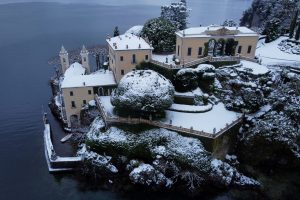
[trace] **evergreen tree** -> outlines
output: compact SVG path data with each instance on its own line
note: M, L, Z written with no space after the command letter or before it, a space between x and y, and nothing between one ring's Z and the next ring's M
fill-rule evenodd
M298 40L299 40L300 36L300 23L298 23L298 27L295 35L295 39Z
M189 16L189 11L187 7L186 2L185 0L182 0L178 3L173 3L170 5L161 7L161 17L169 21L174 25L175 25L177 29L181 30L186 29L187 25L187 19Z
M280 20L276 18L273 19L267 22L265 31L266 37L266 38L265 42L268 43L273 41L277 39L280 35Z
M153 18L155 19L151 19L146 22L142 31L141 35L143 38L147 38L149 41L153 46L155 52L160 52L158 53L165 52L173 52L175 49L176 41L176 37L175 33L177 29L176 28L171 22L162 18Z
M289 36L290 39L292 39L294 35L294 32L295 30L298 17L298 9L295 13L290 25Z
M222 26L236 27L237 25L237 23L235 21L226 19L223 23Z
M120 33L117 25L114 30L114 32L113 36L115 37L120 35Z
M268 22L275 18L279 19L279 26L280 32L285 33L289 31L293 13L294 13L295 8L298 8L299 0L253 0L252 3L251 7L247 10L245 11L240 21L240 25L245 26L252 27L258 30L258 31L265 30Z

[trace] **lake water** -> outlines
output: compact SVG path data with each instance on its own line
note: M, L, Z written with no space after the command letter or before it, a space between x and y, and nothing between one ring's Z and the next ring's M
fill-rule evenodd
M0 199L31 199L35 200L60 199L122 199L122 194L108 190L89 190L79 181L71 175L67 176L53 176L48 173L44 155L42 133L43 129L42 122L42 105L46 111L51 92L48 81L54 72L53 67L47 65L47 60L58 53L62 44L68 49L78 48L82 45L104 44L106 35L112 32L114 26L119 25L121 32L136 24L143 24L146 19L158 16L160 12L159 4L167 4L171 1L149 0L139 0L137 5L136 0L104 0L78 1L65 0L58 1L66 4L54 3L28 3L4 4L14 2L26 2L26 0L0 0L0 89L1 93L0 108ZM227 19L238 20L243 12L250 4L252 0L221 0L217 1L207 0L187 0L192 9L190 21L190 25L204 25L214 23L218 24ZM79 4L67 4L73 1ZM57 122L55 129L59 130ZM116 6L119 2L123 6ZM96 6L91 3L98 3Z

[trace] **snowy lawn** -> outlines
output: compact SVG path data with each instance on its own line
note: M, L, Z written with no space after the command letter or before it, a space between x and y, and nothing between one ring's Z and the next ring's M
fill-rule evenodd
M246 71L250 70L249 74L250 73L254 75L264 75L270 72L270 71L266 66L258 64L258 63L247 61L242 60L242 62L241 60L242 66L239 68L235 68L239 71Z
M161 122L166 124L170 124L170 120L172 120L172 125L185 128L189 128L193 127L194 130L203 131L213 134L214 127L216 130L216 132L226 127L226 124L230 124L241 116L241 114L234 112L226 110L226 109L223 103L219 103L216 105L214 105L212 110L208 112L202 113L195 113L179 112L168 110L166 112L166 117L160 120ZM114 107L111 104L109 96L101 96L100 99L107 113L112 116L117 117L117 115L113 111ZM187 109L192 108L186 105L183 105ZM196 110L198 106L194 106Z
M161 63L163 63L171 65L175 65L175 62L173 60L174 54L167 55L163 55L153 54L152 57L152 59ZM168 62L165 61L169 60L168 61Z
M268 43L260 42L256 51L256 56L257 56L262 59L262 64L268 65L281 64L300 62L300 55L286 53L282 51L278 48L278 44L283 40L285 40L289 38L287 37L281 37L276 40L270 43Z
M170 120L172 120L172 125L179 126L177 127L189 128L193 127L194 130L204 131L208 133L213 133L214 128L216 128L216 132L225 127L226 127L226 124L230 124L241 116L241 114L226 110L226 109L223 103L219 103L219 104L213 106L213 108L211 111L203 113L187 113L172 111L166 111L166 118L160 121L166 124L170 124Z

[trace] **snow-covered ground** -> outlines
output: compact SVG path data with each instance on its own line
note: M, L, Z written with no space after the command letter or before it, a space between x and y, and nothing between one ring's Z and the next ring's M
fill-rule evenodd
M270 43L265 43L261 41L259 42L258 47L256 51L256 56L262 59L262 64L266 65L283 64L292 64L299 63L300 61L300 55L286 53L282 51L278 48L278 44L283 40L285 40L289 38L283 36Z
M230 111L226 110L226 109L223 103L219 103L216 105L214 105L212 110L208 112L202 113L187 113L172 111L166 111L166 118L161 120L164 123L169 124L171 119L172 121L172 125L179 126L177 127L189 128L193 127L194 130L204 131L208 133L213 133L215 128L217 133L220 129L227 127L226 126L226 124L230 124L234 121L239 118L240 114Z
M250 71L248 72L254 75L264 75L270 72L270 71L266 66L258 64L258 63L251 62L249 61L245 61L243 60L241 61L242 65L240 68L235 68L239 71Z
M172 105L168 110L183 112L196 113L201 113L210 111L213 107L213 105L211 104L200 106L190 105L176 104L172 104Z
M173 60L174 54L167 55L163 55L153 54L152 57L152 59L161 63L164 63L170 65L175 65L175 62Z
M175 92L175 96L182 96L189 97L202 96L203 94L202 90L198 87L198 88L192 91L181 93L183 92Z
M193 127L194 130L203 131L209 133L214 133L214 129L216 129L216 132L226 127L226 124L230 124L239 118L241 114L235 113L237 112L228 111L225 107L223 103L219 103L216 105L214 105L212 110L208 112L202 113L193 113L179 112L168 110L166 112L166 118L159 120L163 123L168 124L172 121L172 125L185 128L189 128ZM108 115L117 117L116 116L113 111L114 107L112 106L110 101L110 97L106 96L101 96L100 99ZM190 107L183 105L186 110L190 109ZM193 106L196 108L192 108L197 110L197 106Z

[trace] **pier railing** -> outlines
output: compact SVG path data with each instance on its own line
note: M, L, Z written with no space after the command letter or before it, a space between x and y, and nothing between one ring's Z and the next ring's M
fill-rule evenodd
M170 123L170 124L163 123L158 121L154 121L150 119L136 118L131 118L129 115L127 118L123 117L118 117L112 116L108 113L106 111L98 95L96 95L95 100L97 102L97 106L102 116L104 121L107 126L110 124L145 124L161 128L163 128L174 131L179 132L198 137L202 137L206 138L215 139L222 135L229 130L243 121L244 116L242 116L235 120L231 123L226 125L227 126L222 129L221 129L217 132L216 128L215 130L214 128L213 133L208 133L204 131L194 130L194 128L193 127L187 128L175 126Z

